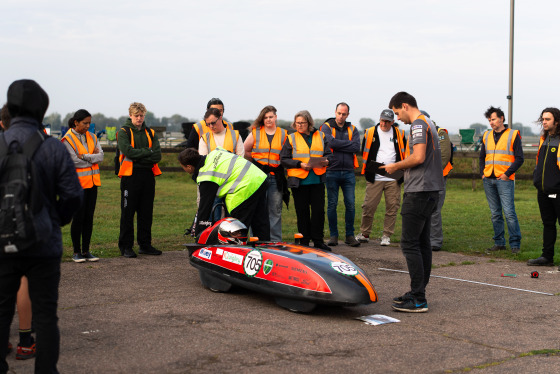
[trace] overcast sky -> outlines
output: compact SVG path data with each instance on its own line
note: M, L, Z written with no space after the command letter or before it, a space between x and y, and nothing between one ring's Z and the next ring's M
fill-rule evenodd
M218 97L225 102L225 117L231 121L254 119L265 105L275 105L280 119L292 120L297 111L307 108L316 119L333 116L336 102L345 101L350 104L350 120L357 124L362 116L377 119L394 93L405 90L415 96L421 109L427 110L438 124L455 132L475 122L488 123L482 114L489 105L500 106L507 114L510 2L506 0L436 0L384 1L280 0L276 1L240 0L192 1L98 0L89 2L54 0L46 1L2 0L0 35L2 53L0 88L4 93L12 81L23 78L35 79L49 94L51 102L48 113L57 112L63 115L81 108L115 117L127 114L128 105L133 101L141 102L158 117L179 114L197 120L202 118L209 98ZM557 19L560 11L560 2L553 0L516 1L513 121L531 125L546 106L560 106L560 23Z

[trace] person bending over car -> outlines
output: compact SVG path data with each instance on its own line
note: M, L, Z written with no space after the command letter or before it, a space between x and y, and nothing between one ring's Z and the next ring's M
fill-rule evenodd
M187 148L178 155L178 161L186 172L192 175L199 185L200 199L194 236L199 237L200 233L213 224L210 220L213 202L215 197L225 198L225 205L231 216L237 218L248 227L251 226L254 235L263 241L270 241L270 228L266 204L267 176L260 169L244 158L218 147L207 155L200 155L195 148Z

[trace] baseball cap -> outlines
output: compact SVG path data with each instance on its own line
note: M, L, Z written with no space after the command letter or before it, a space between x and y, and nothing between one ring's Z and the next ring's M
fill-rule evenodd
M380 119L390 121L394 121L394 114L392 110L390 109L386 109L381 112Z

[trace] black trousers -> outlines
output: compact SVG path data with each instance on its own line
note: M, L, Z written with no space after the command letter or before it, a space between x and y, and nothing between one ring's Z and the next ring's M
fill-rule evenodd
M270 241L270 226L268 214L268 210L266 196L266 192L268 188L268 183L265 179L263 183L249 198L232 210L230 216L238 219L248 227L251 227L253 235L259 238L260 241Z
M432 213L436 210L439 198L438 190L437 191L421 192L405 193L403 196L403 202L401 207L402 223L401 249L406 260L411 282L411 292L413 296L421 302L426 300L425 295L425 289L429 281L431 273L432 255L430 237L431 217Z
M93 227L93 221L97 198L98 190L98 186L94 186L91 188L84 189L84 199L81 208L74 214L71 226L71 238L72 240L74 253L85 253L89 252L90 245Z
M13 318L18 290L20 286L21 278L24 274L28 279L34 325L36 333L36 344L35 373L58 373L56 365L59 357L60 336L58 326L57 308L58 298L58 290L60 279L60 258L49 259L33 258L1 258L0 263L0 348L0 373L6 373L8 369L6 358L10 327Z
M311 239L316 244L324 242L325 205L325 183L318 183L320 184L301 185L297 188L292 188L292 192L294 200L294 205L296 213L298 230L303 236L301 243L307 245Z
M542 221L543 223L543 245L542 256L553 262L554 252L554 248L557 237L557 230L556 226L557 222L560 222L560 194L557 194L556 198L550 198L549 195L541 191L538 191L538 203Z
M133 221L135 213L137 217L137 239L138 243L141 248L149 248L151 245L151 229L153 218L153 206L155 194L155 177L150 169L136 169L131 176L121 178L121 216L120 225L119 246L121 253L126 249L132 249L134 242L134 226Z

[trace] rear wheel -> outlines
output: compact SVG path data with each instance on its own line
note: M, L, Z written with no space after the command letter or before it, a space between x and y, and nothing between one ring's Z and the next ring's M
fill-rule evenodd
M232 284L226 281L212 275L208 272L199 270L199 274L202 285L214 292L227 292L232 288Z
M289 310L290 311L298 313L308 313L314 310L317 304L310 302L299 300L290 299L282 298L276 298L275 300L278 305Z

